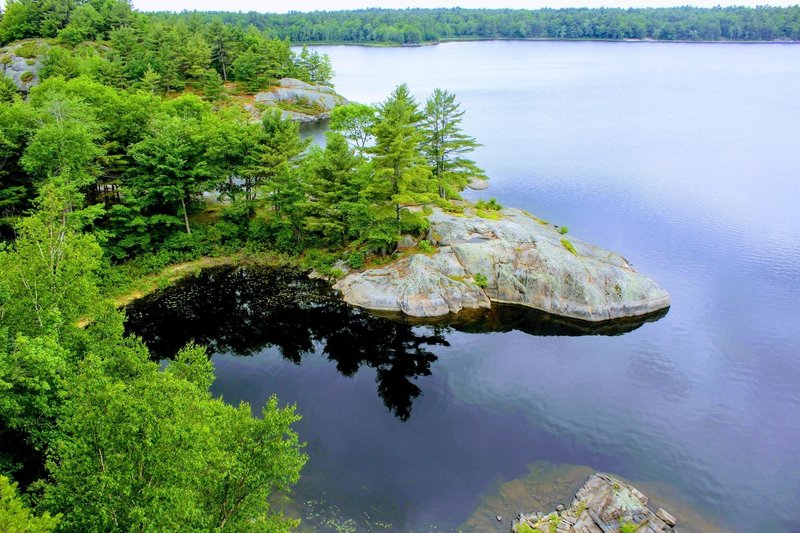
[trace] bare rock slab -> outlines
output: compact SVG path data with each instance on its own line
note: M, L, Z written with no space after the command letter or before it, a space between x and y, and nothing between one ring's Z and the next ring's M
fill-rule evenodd
M383 268L352 273L336 284L347 302L369 309L400 312L417 317L438 316L468 308L484 307L488 301L521 305L556 315L591 322L597 322L642 316L670 307L670 295L652 279L637 272L623 256L561 233L553 226L520 209L503 209L493 218L483 218L474 213L456 214L436 210L429 218L430 224L429 240L440 248L433 256L409 255ZM473 282L478 274L486 278L485 287L481 288Z

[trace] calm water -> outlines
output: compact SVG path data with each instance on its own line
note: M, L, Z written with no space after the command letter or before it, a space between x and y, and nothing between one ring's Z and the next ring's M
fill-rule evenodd
M620 335L564 335L582 332L532 316L496 316L454 328L413 327L372 317L341 305L321 288L275 274L221 271L132 309L133 328L161 341L166 352L193 335L213 346L218 377L213 390L233 403L244 399L259 407L271 393L297 405L304 418L297 426L311 457L296 495L310 524L348 523L361 530L451 530L465 523L479 506L506 493L510 481L530 475L528 464L575 465L619 474L651 491L680 496L723 529L738 531L800 531L800 225L800 101L800 46L530 42L481 42L410 48L319 47L333 57L338 91L356 101L377 102L403 81L422 99L436 86L455 91L466 110L465 129L485 145L474 156L492 178L492 188L469 197L491 197L570 228L570 234L623 253L639 270L654 277L671 292L673 305L666 317ZM287 304L298 290L305 304ZM506 514L522 511L506 501ZM571 498L565 482L561 499Z

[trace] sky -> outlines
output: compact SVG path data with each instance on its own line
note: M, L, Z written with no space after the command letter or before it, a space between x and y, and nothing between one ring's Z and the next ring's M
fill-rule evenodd
M210 11L247 11L272 12L330 10L355 9L371 7L397 8L418 7L511 8L526 8L533 9L545 7L557 8L572 7L668 7L679 5L691 5L703 7L712 7L716 5L741 5L752 6L768 4L775 6L783 6L799 4L800 0L738 0L734 1L714 0L647 0L643 1L627 0L436 0L427 2L419 0L286 0L277 2L273 0L132 0L134 7L143 11L174 11L187 10Z

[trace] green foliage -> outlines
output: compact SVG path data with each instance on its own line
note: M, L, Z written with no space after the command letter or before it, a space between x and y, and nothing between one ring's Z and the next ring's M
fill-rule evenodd
M381 43L396 45L447 40L504 39L628 39L741 41L778 40L800 40L800 6L780 7L761 6L756 8L738 7L701 8L684 6L665 8L582 8L525 10L521 9L478 9L446 8L432 9L416 8L399 10L385 9L367 9L331 12L274 14L225 14L225 20L236 25L254 24L273 35L296 42ZM353 28L370 28L372 31L354 31Z
M559 232L560 234L565 235L567 234L569 230L567 226L560 226L559 228Z
M54 530L59 520L58 516L53 517L46 512L39 516L34 515L32 511L28 509L17 493L17 485L4 476L0 475L0 531L8 533L46 533Z
M375 138L375 145L368 150L373 156L374 175L366 190L366 196L376 204L373 215L376 220L386 224L394 217L397 228L392 240L396 241L401 231L401 214L406 205L431 203L437 197L432 188L429 169L418 147L424 138L419 127L423 117L407 86L404 84L397 87L393 93L379 106L375 124L371 130ZM386 242L387 226L379 235L382 246Z
M627 521L620 518L619 533L636 533L639 529L638 525L632 522Z
M38 43L34 41L30 41L20 45L14 50L14 54L20 57L28 59L34 59L38 57L40 53L40 47Z
M109 347L107 354L89 355L79 364L77 376L72 380L66 393L68 401L58 429L62 432L48 465L54 482L46 486L43 506L63 513L63 527L70 530L120 530L166 528L173 530L260 529L288 530L291 524L272 512L267 502L269 494L286 489L298 479L299 471L306 459L290 426L299 419L292 408L280 408L273 396L262 410L262 419L252 417L250 405L230 406L212 397L207 388L213 379L212 368L203 350L192 346L185 349L162 372L157 363L150 362L146 351L134 344Z
M314 84L321 85L330 86L334 73L329 55L315 51L309 51L307 47L303 46L302 50L296 62L297 77L303 80Z
M34 78L35 77L33 73L29 71L24 71L20 76L20 80L24 83L30 83Z
M340 133L355 146L359 153L363 152L367 147L371 139L371 129L374 125L376 110L374 107L368 105L356 103L350 103L345 105L335 107L331 112L329 125L332 130Z
M572 243L567 239L566 238L562 238L560 242L561 242L562 246L566 249L571 253L576 256L578 255L577 251Z
M488 279L485 275L481 273L477 273L474 277L475 283L478 287L482 288L486 288L488 285Z
M13 333L35 334L45 329L73 323L90 313L98 301L95 285L95 274L100 265L101 250L94 236L80 232L83 225L97 214L96 210L64 212L72 195L68 189L48 186L44 192L37 213L21 222L17 230L17 239L9 250L0 252L0 294L5 295L0 301L0 316Z
M9 78L5 76L0 76L0 103L5 104L10 104L19 98L19 92L15 83Z
M363 268L365 264L365 253L357 251L351 253L348 258L348 266L353 269L357 270Z
M485 202L482 198L478 200L475 205L476 209L480 210L489 211L498 211L502 210L502 205L498 203L494 197L489 200Z
M418 245L418 248L421 252L426 254L430 254L435 253L436 249L430 242L426 240L421 240Z
M437 88L426 103L425 116L422 126L423 134L422 147L438 189L439 196L444 199L458 199L471 178L485 178L484 172L471 160L463 156L473 151L479 146L474 138L463 133L461 123L464 113L455 99L455 95Z
M517 526L517 533L537 533L537 531L526 522L520 522Z

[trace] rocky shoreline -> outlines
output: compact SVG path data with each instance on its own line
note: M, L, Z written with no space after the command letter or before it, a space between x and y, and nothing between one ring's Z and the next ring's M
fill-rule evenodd
M645 316L665 310L671 305L669 294L652 279L637 272L623 256L566 235L565 231L522 210L508 208L487 213L468 206L463 213L448 213L436 208L429 218L428 244L435 247L432 252L411 253L387 265L348 274L334 285L348 303L374 311L397 312L413 317L438 317L468 309L485 309L496 303L520 305L554 315L593 323ZM405 242L412 249L416 242Z
M522 513L513 520L510 531L516 533L651 533L674 532L677 519L660 507L654 514L647 506L648 498L634 487L606 474L597 473L592 475L578 491L569 507L558 506L556 511L547 514L540 512L529 514ZM498 521L502 521L502 517L498 516Z

